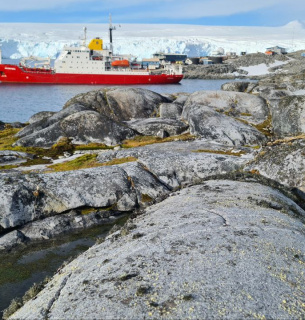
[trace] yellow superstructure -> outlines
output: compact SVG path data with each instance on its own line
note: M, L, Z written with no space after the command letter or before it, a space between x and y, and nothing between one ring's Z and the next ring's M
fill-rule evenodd
M103 40L99 38L96 38L91 40L88 46L89 49L92 50L98 51L99 50L103 50Z

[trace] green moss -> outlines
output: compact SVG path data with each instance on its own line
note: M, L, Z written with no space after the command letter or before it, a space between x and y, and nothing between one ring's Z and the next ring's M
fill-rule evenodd
M5 166L0 166L0 171L3 170L8 170L13 169L18 167L20 165L3 165Z
M116 165L124 163L137 161L138 160L134 157L130 157L114 159L110 161L103 163L101 163L97 162L97 154L85 154L71 161L66 162L52 165L48 166L52 171L57 171L55 172L63 171L67 171L83 169L96 167L107 166Z
M150 202L154 199L147 194L142 194L141 197L141 201L145 203Z
M65 152L71 152L71 154L74 150L74 147L71 141L72 141L71 138L65 137L61 137L58 142L51 147L50 152L53 152L55 156L63 154Z
M259 131L264 134L264 135L269 137L273 135L272 132L272 118L270 113L268 117L264 122L263 122L259 124L253 126Z
M92 213L96 213L102 211L109 211L113 210L115 206L113 204L112 206L104 207L84 207L80 209L80 213L83 215L87 215Z
M237 152L233 152L233 149L225 151L219 150L200 149L198 150L194 150L191 152L200 153L210 153L226 155L241 157L239 156L246 154L246 152L239 151Z
M168 142L175 141L187 141L194 140L196 137L188 133L180 135L167 137L168 138L162 138L154 136L137 136L133 139L128 140L124 140L122 146L124 148L131 148L148 145L151 144Z
M8 308L4 310L3 315L3 320L6 320L13 314L23 306L23 302L22 299L19 298L14 298Z
M254 146L249 145L245 145L245 147L246 147L258 150L259 149L262 147L258 145Z
M121 164L129 162L134 162L138 160L137 158L130 156L131 157L119 158L113 159L107 162L103 163L100 164L103 166L108 166Z
M53 171L59 172L60 171L68 171L81 169L94 167L101 166L96 160L97 156L97 154L85 154L73 160L48 166Z
M103 150L112 149L115 147L104 145L106 144L98 143L88 143L90 144L82 145L75 145L75 150Z
M12 148L12 144L18 139L14 136L21 130L19 129L10 128L0 131L0 150L8 150Z
M96 208L89 207L91 208L86 208L81 210L81 214L83 215L87 215L98 211L97 210Z
M24 295L22 299L23 301L23 303L25 303L35 297L36 297L39 292L43 290L45 286L50 280L49 276L48 278L47 276L42 282L38 283L34 283L30 288Z

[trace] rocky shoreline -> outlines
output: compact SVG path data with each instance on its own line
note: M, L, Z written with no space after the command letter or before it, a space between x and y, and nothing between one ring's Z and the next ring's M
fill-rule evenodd
M184 79L243 79L260 80L266 78L268 79L270 75L295 75L304 72L304 57L301 56L302 50L284 55L280 55L268 56L262 53L248 54L243 56L239 56L234 59L230 58L226 60L221 64L205 65L189 65L183 67Z
M62 269L27 302L13 303L4 315L5 319L92 318L93 313L98 318L146 319L213 318L238 319L242 318L299 319L305 316L303 284L305 271L304 231L305 211L305 96L300 94L303 89L302 74L286 75L264 77L258 82L235 82L224 84L221 91L200 91L188 94L161 95L145 89L114 87L81 94L67 102L61 111L55 113L43 112L33 116L26 126L2 124L0 135L0 221L0 252L5 254L36 241L46 241L73 231L113 222L120 214L131 214L131 218L122 229L112 232L103 243L98 243Z

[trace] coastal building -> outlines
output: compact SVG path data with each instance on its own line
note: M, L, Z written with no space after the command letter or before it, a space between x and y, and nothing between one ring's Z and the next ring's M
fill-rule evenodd
M188 58L185 60L185 64L191 65L189 64L194 64L196 65L200 63L200 58L198 57L191 57L193 58Z
M200 63L206 65L210 65L215 63L207 57L203 57L201 58L200 59Z
M226 56L231 59L237 58L237 56L236 52L228 52L227 51Z
M266 52L265 53L269 55L273 55L270 53L277 54L287 54L286 48L281 47L277 46L274 47L266 48Z
M187 60L187 55L183 54L169 53L158 52L153 55L154 58L158 58L161 61L173 63L183 63L184 65L186 58Z

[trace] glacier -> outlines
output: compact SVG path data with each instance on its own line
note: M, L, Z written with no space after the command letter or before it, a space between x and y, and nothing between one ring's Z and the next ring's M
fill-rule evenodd
M234 52L238 54L243 51L248 53L265 52L266 48L277 45L286 48L288 52L305 49L305 29L302 23L293 21L287 25L279 27L250 27L183 25L163 24L129 24L117 25L113 35L114 52L118 54L132 54L140 59L149 58L156 52L177 53L186 54L190 57L210 55L212 51L222 48L227 52ZM16 59L32 55L42 57L56 58L64 46L78 46L82 42L83 34L83 28L87 26L87 41L97 36L102 38L107 47L108 41L108 24L54 24L32 23L0 23L0 47L3 58Z

